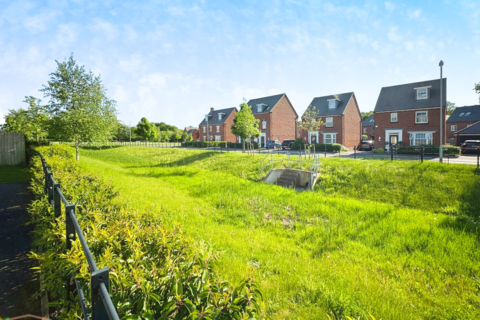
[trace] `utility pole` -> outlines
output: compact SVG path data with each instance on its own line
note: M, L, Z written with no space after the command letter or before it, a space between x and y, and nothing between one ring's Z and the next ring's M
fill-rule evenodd
M206 132L207 130L207 148L209 148L209 134L208 119L208 113L206 116L207 128Z
M130 145L131 143L131 121L129 122L130 136Z
M443 104L442 100L443 96L443 76L442 74L444 62L441 60L439 64L440 68L440 136L439 157L439 162L443 164Z

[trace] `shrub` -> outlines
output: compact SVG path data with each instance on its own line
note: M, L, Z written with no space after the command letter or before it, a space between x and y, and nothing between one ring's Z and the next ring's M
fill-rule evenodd
M193 240L184 235L179 225L166 230L157 214L143 213L132 211L116 199L117 195L113 187L95 176L82 174L72 149L66 146L38 147L51 169L57 182L62 184L62 191L69 202L77 204L76 211L77 218L99 269L106 266L110 268L111 293L112 299L121 319L177 319L210 317L218 319L259 318L260 312L257 301L261 296L253 280L242 281L239 286L233 287L217 278L213 264L216 256L211 251L194 244ZM65 228L64 217L54 218L52 209L43 190L44 178L40 159L36 156L32 162L34 175L31 188L36 197L28 210L34 227L32 252L30 256L38 261L38 270L50 298L50 304L56 307L59 319L81 318L81 312L77 297L69 301L65 287L66 281L73 283L74 278L79 278L89 304L90 295L90 272L78 238L67 252L65 248Z
M301 138L297 138L292 144L291 149L294 150L303 150L304 148L304 143L302 139Z
M418 146L400 146L397 150L398 155L399 154L419 154L420 151ZM461 151L461 147L451 146L444 146L443 149L443 154L446 155L459 155ZM439 146L425 146L424 149L424 154L431 154L438 155L439 153Z
M238 143L228 142L227 145L228 148L231 148L242 149L242 143ZM252 142L253 146L254 149L258 149L258 143L256 142ZM246 143L246 148L248 148L248 144L250 143Z
M321 152L326 150L328 152L333 152L348 151L345 147L340 144L314 144L315 146L315 151L317 152ZM296 139L292 145L292 150L300 150L298 149L304 150L304 145L305 145L302 140L303 139ZM308 146L314 146L312 145L306 145ZM311 150L313 151L313 147L312 148Z
M383 154L384 153L384 149L382 148L377 148L376 151L377 154Z

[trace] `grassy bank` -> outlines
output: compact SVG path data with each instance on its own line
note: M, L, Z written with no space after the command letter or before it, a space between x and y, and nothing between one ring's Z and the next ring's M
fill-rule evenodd
M31 178L31 174L27 166L23 165L19 165L15 166L0 166L0 183L9 182L25 181L30 179Z
M258 182L258 164L261 158L234 153L220 154L199 151L161 150L150 148L114 148L105 150L83 149L81 156L83 171L96 173L111 181L120 193L121 201L127 202L132 210L156 212L169 225L180 222L186 233L194 238L198 246L213 249L219 253L218 269L221 276L233 280L253 276L260 284L264 294L263 307L272 318L326 318L326 313L333 313L340 318L346 315L366 318L369 312L382 319L433 319L476 318L480 317L479 281L478 224L475 215L478 211L479 179L470 167L458 165L443 166L432 163L426 163L324 159L322 169L323 175L314 192L300 193Z

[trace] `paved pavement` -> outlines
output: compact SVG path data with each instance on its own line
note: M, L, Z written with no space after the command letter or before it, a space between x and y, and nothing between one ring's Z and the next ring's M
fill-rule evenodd
M33 261L29 259L26 255L31 249L31 241L29 233L33 230L32 226L26 226L27 217L26 206L32 199L31 195L28 190L29 181L22 182L0 183L0 318L7 317L21 316L26 314L41 315L41 310L40 299L32 299L32 295L38 288L38 282L34 277L33 273L30 269L33 265Z

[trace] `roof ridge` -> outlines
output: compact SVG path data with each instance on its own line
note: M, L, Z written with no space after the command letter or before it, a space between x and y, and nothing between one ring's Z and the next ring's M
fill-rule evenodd
M400 86L410 85L422 83L427 82L437 81L441 79L436 78L438 79L427 80L414 82L413 82L401 84L388 86L382 87L382 89L384 88L388 88ZM442 80L446 80L448 78L444 77L443 76Z
M474 123L469 126L466 127L462 129L455 132L454 134L457 134L472 127L473 126L474 126L480 123L480 121L478 121Z
M326 95L324 96L315 97L312 99L323 98L330 96L342 95L349 94L354 94L354 91L350 92L348 92L337 94Z

